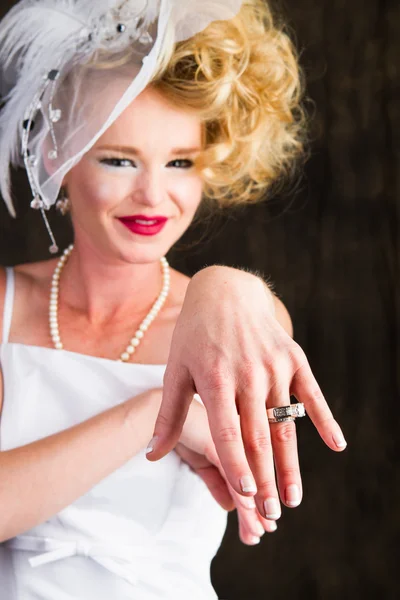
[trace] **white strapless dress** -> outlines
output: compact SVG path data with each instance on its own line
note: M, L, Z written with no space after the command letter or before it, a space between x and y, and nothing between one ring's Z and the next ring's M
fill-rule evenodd
M221 543L227 525L227 514L213 498L203 481L173 452L157 462L149 463L143 450L123 466L97 484L87 493L47 521L0 545L0 600L209 600L217 598L210 581L210 565ZM0 449L4 451L24 445L72 426L149 389L161 387L165 366L129 364L74 353L12 343L4 339L0 347L0 357L4 380L4 402L0 425Z

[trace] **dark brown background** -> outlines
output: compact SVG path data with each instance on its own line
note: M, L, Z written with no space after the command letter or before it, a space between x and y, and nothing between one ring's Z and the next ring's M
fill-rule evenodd
M285 510L276 534L265 536L260 545L251 549L239 543L235 516L230 515L230 524L220 551L213 564L213 581L221 598L230 600L277 599L400 598L398 559L400 544L399 477L395 466L398 453L399 349L399 221L400 101L398 72L400 57L400 7L398 1L286 0L282 8L296 34L308 83L308 95L315 101L312 155L299 188L272 201L221 219L218 230L213 226L207 242L175 252L172 263L189 274L211 262L250 267L270 276L293 316L296 340L302 345L331 406L344 429L350 447L340 456L325 448L308 419L298 424L298 429L305 497L300 509ZM28 210L29 197L26 185L21 182L19 198L20 220L11 223L4 211L0 212L0 263L7 264L47 257L48 240L40 220ZM54 221L59 240L65 246L69 235L58 216ZM198 238L203 228L194 228L185 239L185 245ZM2 0L2 13L14 2Z

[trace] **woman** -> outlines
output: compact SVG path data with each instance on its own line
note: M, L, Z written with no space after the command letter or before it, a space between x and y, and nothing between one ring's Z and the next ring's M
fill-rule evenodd
M231 64L239 78L212 77L206 86L195 72L201 65L206 76L207 61L224 41L225 51L213 58L217 70L243 51L237 43L239 31L255 49L257 30L271 53L273 43L282 68L291 45L273 29L266 35L267 8L256 0L247 3L232 20L214 22L205 30L176 45L176 37L168 38L173 17L169 12L163 46L157 45L162 27L161 6L155 52L142 53L143 69L139 70L136 44L134 54L117 39L131 26L126 14L103 13L87 37L91 45L95 36L103 34L101 52L85 53L85 63L68 58L62 69L47 67L45 79L23 113L22 145L24 160L34 195L33 207L43 210L54 201L54 191L61 183L68 196L58 206L70 208L75 240L60 259L21 266L2 275L3 321L1 356L4 391L2 414L0 467L7 486L0 492L4 515L0 525L5 580L10 598L116 597L122 598L214 598L209 578L209 565L222 539L227 515L220 505L230 508L222 477L235 467L221 465L210 436L205 408L192 399L194 389L187 385L177 390L190 412L177 418L179 446L154 465L146 460L145 447L160 409L164 373L177 320L188 298L188 279L170 268L163 257L189 226L199 206L205 189L229 200L229 183L234 183L240 201L256 199L299 146L294 118L289 118L297 92L293 77L286 87L286 111L271 113L270 105L260 117L261 128L250 125L255 116L247 106L249 122L240 130L245 114L239 100L253 102L240 59ZM281 509L272 488L259 488L258 512L250 501L256 490L245 472L227 488L238 510L241 539L246 543L256 543L261 530L273 531ZM4 27L3 61L19 35L22 41L12 56L23 70L19 80L36 83L28 57L38 60L43 46L26 43L29 17L33 7L39 26L46 28L38 6L49 8L49 2L23 2L12 18L25 16L25 29L11 18ZM2 144L15 155L18 136L6 135L11 113L22 100L16 83L2 115ZM223 154L223 133L229 122L242 141L240 153ZM297 506L302 496L299 476L296 482L280 480L287 506ZM255 141L273 125L278 142L272 147ZM65 29L65 3L54 1L59 26ZM290 331L290 321L277 300L277 319ZM260 475L272 468L259 457L251 466ZM214 103L205 103L201 85L217 93ZM139 75L156 56L145 85ZM2 191L11 208L7 179L2 177ZM256 149L269 159L262 166L254 156ZM260 60L254 55L246 67L260 68ZM140 85L131 93L132 72ZM30 45L21 62L18 51ZM189 464L203 477L204 482L191 471ZM52 43L45 38L47 56ZM279 323L273 330L284 336ZM59 29L53 35L60 46ZM240 408L241 426L246 413ZM117 26L111 35L110 22ZM229 178L222 174L230 167Z

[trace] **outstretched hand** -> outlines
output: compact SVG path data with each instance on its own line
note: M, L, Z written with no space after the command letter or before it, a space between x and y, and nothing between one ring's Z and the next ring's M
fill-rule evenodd
M291 394L305 404L306 410L326 445L335 451L342 451L346 445L341 429L335 420L313 375L305 354L285 330L274 315L270 293L260 279L248 273L225 267L210 267L196 274L190 282L181 314L176 326L164 381L163 399L154 429L155 440L150 443L153 451L147 455L149 460L159 460L177 446L185 422L193 394L199 393L206 408L211 434L222 469L232 489L241 496L254 496L261 517L276 521L281 515L280 499L288 507L298 506L303 498L294 422L269 424L265 408L289 405Z

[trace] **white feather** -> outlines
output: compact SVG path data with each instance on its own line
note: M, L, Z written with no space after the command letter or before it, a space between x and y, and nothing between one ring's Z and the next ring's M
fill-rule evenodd
M21 125L28 107L43 82L43 76L50 70L66 64L72 59L80 61L89 48L83 45L78 56L75 41L83 30L88 29L105 13L116 5L116 0L21 0L4 18L0 23L0 62L5 80L3 86L11 88L4 98L6 104L0 114L0 191L11 214L15 216L10 187L10 165L20 165Z

